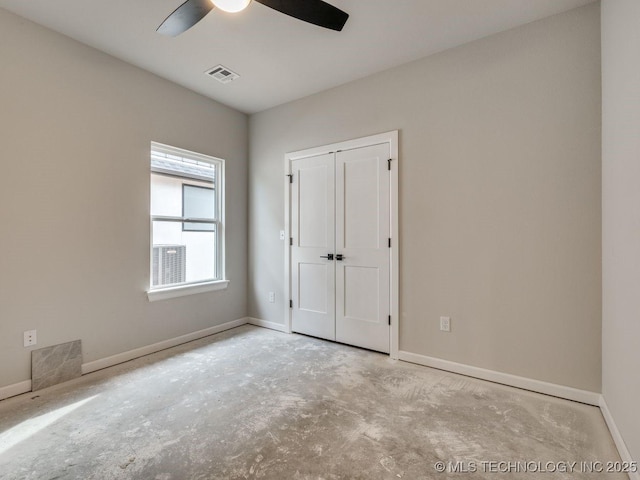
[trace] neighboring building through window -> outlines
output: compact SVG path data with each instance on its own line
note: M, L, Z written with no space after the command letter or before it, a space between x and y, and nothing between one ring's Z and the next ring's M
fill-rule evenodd
M224 164L223 160L152 142L151 149L151 279L150 290L184 286L199 285L224 280L223 235L223 200Z
M215 188L204 187L191 184L183 183L182 188L182 203L183 217L188 218L215 218ZM215 226L210 224L196 223L183 223L183 231L191 231L198 232L215 231Z

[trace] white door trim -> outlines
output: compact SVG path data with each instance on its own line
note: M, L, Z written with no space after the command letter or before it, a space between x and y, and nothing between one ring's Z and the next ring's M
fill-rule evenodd
M391 310L390 355L391 359L398 359L399 343L399 212L398 170L399 150L398 143L399 135L397 130L384 133L307 149L285 154L284 162L285 220L285 269L284 290L288 297L285 302L284 318L287 333L292 333L292 313L288 302L292 297L292 288L290 275L291 261L291 250L290 246L291 230L291 184L288 176L291 172L291 162L303 158L352 149L387 143L389 144L391 160L390 183L390 221L392 241L390 251L390 304Z

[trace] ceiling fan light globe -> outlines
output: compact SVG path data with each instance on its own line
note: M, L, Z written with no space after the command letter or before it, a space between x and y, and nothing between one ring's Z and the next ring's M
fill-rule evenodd
M241 11L245 9L249 4L252 0L211 0L215 7L226 12L232 13L236 13Z

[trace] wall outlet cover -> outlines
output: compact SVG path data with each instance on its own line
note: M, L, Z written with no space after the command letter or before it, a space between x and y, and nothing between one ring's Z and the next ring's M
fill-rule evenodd
M450 317L440 317L440 329L441 331L450 332L451 325L450 324Z
M37 330L32 330L28 331L24 331L24 347L28 347L33 346L37 344Z

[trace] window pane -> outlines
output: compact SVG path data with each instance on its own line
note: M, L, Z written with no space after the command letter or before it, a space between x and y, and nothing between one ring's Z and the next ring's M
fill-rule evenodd
M185 184L183 187L183 217L207 219L215 219L215 190L211 188L201 187ZM183 230L188 231L215 231L212 225L193 223L183 223Z
M151 174L151 215L162 216L169 216L180 217L182 214L182 187L183 181L178 178L157 174Z
M182 222L153 221L152 240L153 245L152 258L152 287L158 287L213 280L217 279L216 250L217 252L215 224L197 224L199 228L206 227L212 231L182 231Z
M216 201L215 192L211 183L197 181L178 177L152 173L151 178L151 216L171 216L175 217L188 216L195 218L208 218L215 220ZM183 200L186 204L183 207Z

